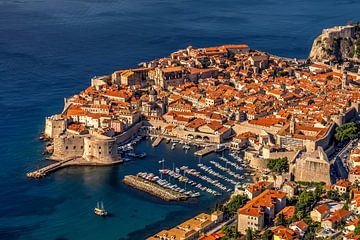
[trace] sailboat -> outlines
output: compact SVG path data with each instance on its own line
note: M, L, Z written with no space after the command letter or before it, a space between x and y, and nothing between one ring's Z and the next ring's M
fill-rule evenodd
M97 206L94 208L94 212L96 215L103 216L107 216L108 214L108 213L104 208L103 202L97 202Z

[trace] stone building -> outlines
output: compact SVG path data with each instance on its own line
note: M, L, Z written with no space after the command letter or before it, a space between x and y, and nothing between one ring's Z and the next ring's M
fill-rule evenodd
M315 209L310 212L310 216L312 220L312 221L319 222L320 222L330 214L330 208L327 204L324 204L317 206Z
M84 149L84 137L88 135L87 134L81 135L83 134L74 134L69 132L65 132L65 133L60 135L56 137L54 137L54 151L51 157L51 159L56 160L67 160L73 158L77 158L82 157L82 156Z
M148 68L136 68L138 69L123 70L114 72L112 75L112 82L119 85L122 84L130 86L137 85L145 86L147 83L147 75L150 69Z
M166 111L166 102L163 100L157 98L157 92L155 89L151 88L149 92L149 97L148 101L142 101L141 106L141 111L143 115L148 116L159 117L163 115Z
M117 153L117 146L115 138L109 137L102 135L98 134L94 134L89 136L84 137L84 149L82 157L86 161L93 163L106 164L110 164L119 161L119 157Z
M345 26L336 26L331 28L325 29L324 28L322 33L323 34L323 38L353 38L355 34L355 26L351 25L347 25Z
M154 80L155 84L163 88L167 88L170 86L179 86L183 84L184 82L184 67L180 66L176 67L158 68L155 69L155 71Z
M331 184L330 171L330 163L325 152L322 147L318 147L317 151L309 152L304 152L300 154L296 160L294 173L295 181L315 182L323 182L330 185Z
M53 115L53 116L45 118L45 128L44 133L46 137L53 138L58 136L64 132L67 126L67 120L64 119L60 116L62 115Z
M117 153L117 149L116 138L103 135L93 131L90 133L87 131L78 132L69 130L64 133L54 138L54 151L50 159L61 161L65 160L74 159L81 159L92 164L110 164L119 161L119 157Z
M245 234L247 229L250 229L256 231L261 231L266 225L270 225L275 217L275 215L283 209L286 205L286 194L282 192L274 190L266 190L259 195L251 200L243 207L238 210L238 231L243 234Z
M324 127L317 127L304 125L296 123L294 119L291 119L290 123L286 124L277 134L277 144L282 147L289 149L296 150L306 149L308 152L315 151L318 146L320 146L324 149L328 149L333 132L335 127L334 124Z

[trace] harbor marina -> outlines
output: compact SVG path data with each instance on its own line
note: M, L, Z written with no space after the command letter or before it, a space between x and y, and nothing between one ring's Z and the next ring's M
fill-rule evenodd
M163 159L158 159L153 165L151 169L143 168L134 175L159 186L159 187L183 194L188 198L202 198L228 196L234 189L234 187L247 181L245 174L245 168L244 163L238 155L233 153L229 154L227 150L222 150L221 154L214 152L203 157L198 157L193 154L197 149L184 142L172 139L170 140L161 141L157 147L153 147L152 141L142 141L138 144L130 145L122 149L133 148L128 152L143 152L147 155L143 159L144 162L148 161L148 157L153 157L153 154L157 153L158 147L165 151L171 150L165 154ZM147 148L148 152L142 150L144 145L152 147ZM126 154L127 157L133 154ZM210 166L213 165L214 169Z

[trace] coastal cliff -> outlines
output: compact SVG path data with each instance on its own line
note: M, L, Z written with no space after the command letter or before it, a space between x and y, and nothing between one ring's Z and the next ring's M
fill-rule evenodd
M313 62L321 62L325 61L336 62L342 62L346 60L350 60L357 61L360 59L360 23L343 26L336 26L332 28L326 29L323 30L322 34L316 37L313 43L312 48L309 55L309 59Z

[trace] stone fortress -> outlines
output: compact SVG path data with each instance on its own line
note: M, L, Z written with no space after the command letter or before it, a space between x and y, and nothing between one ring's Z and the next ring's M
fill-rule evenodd
M116 138L103 135L96 132L91 133L87 130L81 131L73 131L67 128L67 124L66 120L59 120L54 116L46 119L45 135L50 138L53 138L53 152L50 159L55 160L82 159L80 162L95 164L111 164L119 161L119 157L117 153L117 149Z
M336 26L331 28L323 29L322 34L324 38L353 38L355 35L355 26L353 25L348 25L344 26Z

